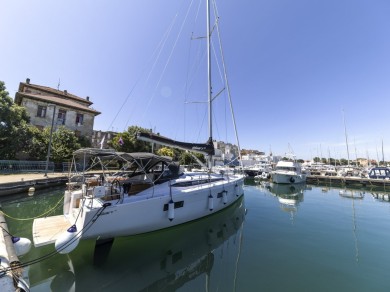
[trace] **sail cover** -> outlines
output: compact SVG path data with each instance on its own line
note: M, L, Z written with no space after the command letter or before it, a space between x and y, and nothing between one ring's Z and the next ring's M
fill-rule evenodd
M166 146L200 153L208 155L214 155L215 153L214 146L211 138L210 137L206 143L192 143L176 141L162 136L157 135L152 133L138 132L137 135L137 139L143 141L155 143Z

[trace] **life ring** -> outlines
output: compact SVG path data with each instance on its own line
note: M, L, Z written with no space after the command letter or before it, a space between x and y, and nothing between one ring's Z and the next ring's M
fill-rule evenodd
M263 179L267 179L268 177L268 176L266 172L262 172L262 177Z
M292 183L296 182L295 181L295 180L292 176L290 179L291 184Z

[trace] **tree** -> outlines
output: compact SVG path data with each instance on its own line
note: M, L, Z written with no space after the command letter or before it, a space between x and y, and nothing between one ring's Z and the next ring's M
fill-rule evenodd
M82 148L86 148L91 147L91 143L90 139L88 139L84 136L79 136L78 138L78 142L81 146Z
M31 160L43 160L45 159L47 155L48 145L48 139L45 139L44 132L36 127L32 126L31 129L32 134L32 138L29 140L28 145L25 149L24 152L26 152Z
M32 138L31 126L28 125L30 119L24 107L19 106L14 103L6 89L4 82L0 81L0 159L14 159L16 154L24 149L28 145L28 141Z
M61 126L52 134L51 155L53 162L62 162L67 160L71 158L74 151L80 148L81 146L78 141L78 139L75 135L73 131L70 130L63 126ZM43 132L46 141L49 142L50 136L50 127L46 127Z
M79 142L79 138L75 136L74 132L66 128L67 127L59 126L52 134L52 138L50 156L50 160L56 162L62 162L67 160L71 158L73 152L81 147ZM32 126L32 133L33 131L32 139L29 140L28 145L24 152L26 152L32 160L45 160L47 157L48 147L50 140L50 127L45 127L42 131L37 128Z
M122 133L118 133L114 139L113 138L109 145L117 151L132 153L133 152L151 152L152 146L151 148L151 143L147 142L141 141L136 138L136 134L139 132L149 132L149 130L141 127L135 126L130 126L127 131Z
M157 149L157 154L161 156L168 156L173 158L175 157L175 153L174 153L173 149L172 149L168 147L163 147L158 150Z
M207 162L206 161L204 155L199 153L191 153L184 151L183 151L180 158L179 163L182 165L184 165L199 164L193 156L195 156L203 163Z
M347 160L343 158L341 159L340 160L340 164L343 165L348 165L348 160Z

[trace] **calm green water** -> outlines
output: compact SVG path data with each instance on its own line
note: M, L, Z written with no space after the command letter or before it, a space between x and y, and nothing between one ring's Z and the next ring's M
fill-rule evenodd
M94 241L83 241L76 250L68 255L55 255L29 266L31 291L134 291L390 291L390 254L389 250L390 236L390 202L376 198L371 194L380 193L367 190L350 190L312 186L283 186L263 185L248 181L246 186L244 199L231 208L208 218L172 229L139 236L116 239L108 255L106 250L99 250L99 257L94 257ZM25 195L11 201L4 199L2 203L4 212L16 218L27 218L42 214L58 202L62 195L62 190L37 192L32 198ZM23 221L7 219L10 231L15 235L31 238L31 220ZM23 263L45 256L54 250L53 246L32 249L30 253L20 258ZM55 212L61 213L61 205Z

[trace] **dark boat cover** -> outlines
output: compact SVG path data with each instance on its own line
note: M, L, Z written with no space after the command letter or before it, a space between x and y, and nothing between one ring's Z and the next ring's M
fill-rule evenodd
M137 132L137 139L148 142L151 142L159 144L184 150L187 150L204 154L209 155L214 155L215 151L213 143L210 137L206 143L192 143L176 141L168 138L151 133Z

